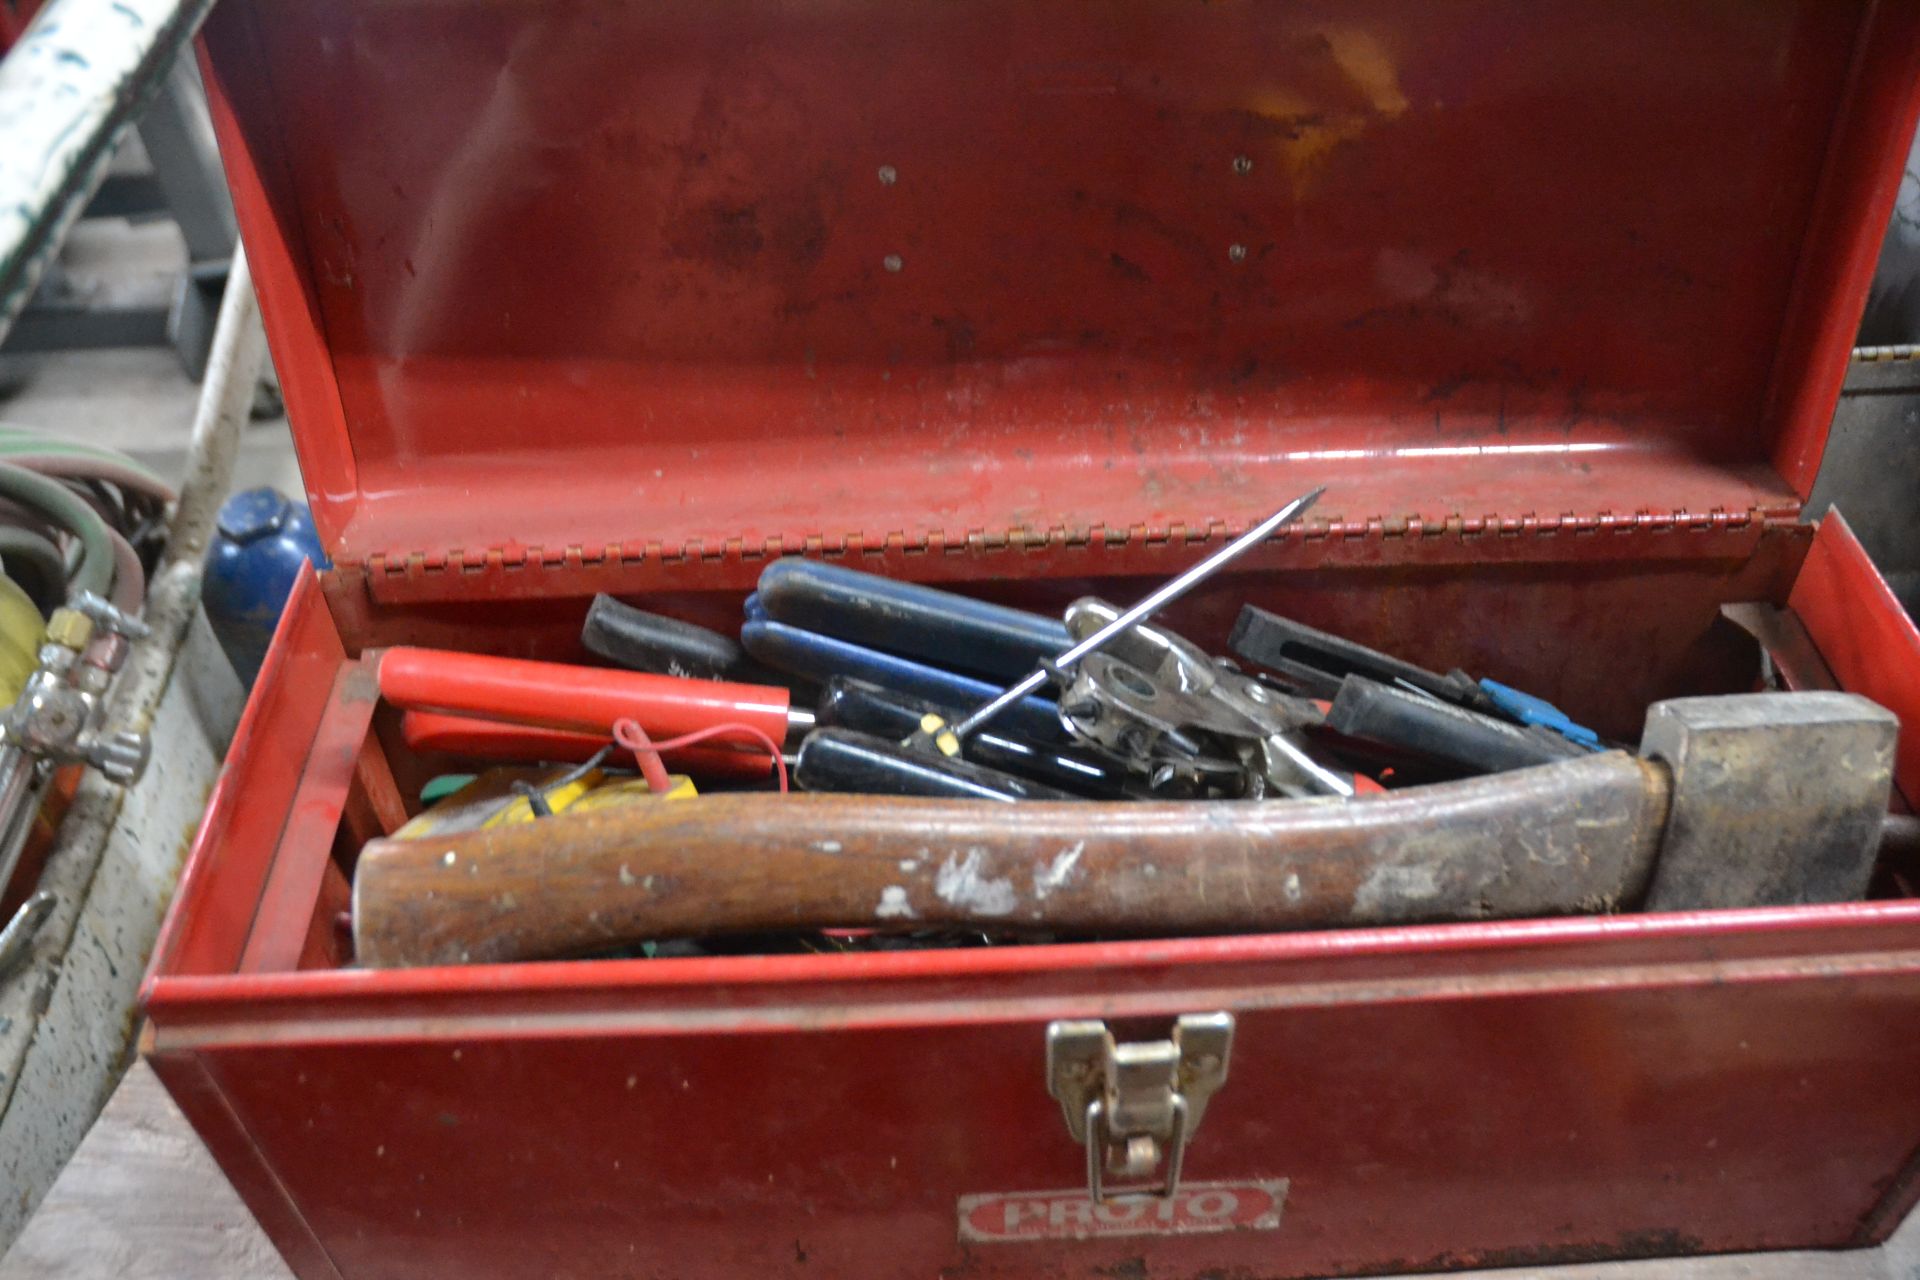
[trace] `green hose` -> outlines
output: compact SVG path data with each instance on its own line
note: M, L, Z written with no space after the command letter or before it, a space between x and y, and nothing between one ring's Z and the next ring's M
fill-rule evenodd
M112 460L144 470L146 469L121 450L59 438L32 429L0 422L0 441L9 447L15 447L34 452L61 452Z
M9 524L0 524L0 566L4 566L5 574L23 585L31 583L44 588L44 595L39 597L50 609L63 603L66 595L67 565L58 548L51 542L30 530Z
M104 597L110 593L114 575L114 552L107 525L93 509L63 485L9 462L0 461L0 497L33 508L81 542L81 557L69 584L73 590L87 590Z
M47 458L68 458L78 462L98 464L98 469L105 477L155 495L165 500L171 500L172 488L157 475L125 454L115 450L60 440L23 428L0 424L0 460L17 456Z

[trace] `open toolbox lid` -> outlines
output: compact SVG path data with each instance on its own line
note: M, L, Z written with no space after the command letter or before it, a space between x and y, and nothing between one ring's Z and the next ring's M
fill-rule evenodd
M1920 100L1920 5L1868 0L1703 3L1353 0L1340 4L724 3L638 6L595 0L225 0L205 33L215 114L318 526L337 563L478 561L491 552L619 554L787 550L843 540L1075 537L1089 530L1238 527L1314 482L1331 489L1313 520L1342 526L1627 516L1795 518L1814 475Z

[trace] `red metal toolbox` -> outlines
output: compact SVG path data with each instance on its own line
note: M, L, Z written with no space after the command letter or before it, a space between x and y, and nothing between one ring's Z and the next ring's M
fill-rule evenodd
M213 799L145 992L152 1064L300 1276L1280 1276L1870 1242L1920 1193L1920 900L1781 910L882 954L608 961L376 972L346 968L336 928L359 840L392 825L414 776L361 655L395 641L571 658L588 595L602 589L723 627L769 558L802 553L1050 608L1091 589L1126 600L1304 487L1329 487L1318 509L1168 619L1214 646L1245 600L1422 661L1509 679L1628 739L1652 698L1747 687L1753 659L1715 623L1725 601L1790 603L1840 680L1902 714L1901 792L1920 798L1920 640L1840 522L1801 518L1920 100L1920 5L1882 0L1217 3L481 0L223 0L204 35L214 112L331 572L296 593ZM1178 1201L1095 1206L1042 1066L1050 1021L1102 1018L1123 1038L1164 1037L1177 1014L1236 1013L1231 1075L1194 1136Z

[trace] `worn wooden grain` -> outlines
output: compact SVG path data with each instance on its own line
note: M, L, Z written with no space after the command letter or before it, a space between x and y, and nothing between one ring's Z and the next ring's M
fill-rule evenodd
M1664 770L1620 752L1360 800L1122 804L944 801L832 795L740 795L634 806L437 839L373 841L361 853L354 888L354 933L359 962L381 966L553 958L657 938L828 927L911 929L946 926L1109 936L1241 932L1606 911L1630 903L1643 888L1668 802Z

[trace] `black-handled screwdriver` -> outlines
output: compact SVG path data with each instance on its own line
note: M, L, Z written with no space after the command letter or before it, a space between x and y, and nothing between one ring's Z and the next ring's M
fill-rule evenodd
M694 678L812 689L811 683L787 673L778 672L756 661L734 640L711 629L632 606L604 593L594 598L582 628L581 641L587 651L614 664L632 670Z
M820 562L791 558L773 562L761 573L756 594L757 610L765 619L978 676L1001 680L1017 679L1073 642L1060 619L975 599L940 589Z
M1071 793L966 760L933 756L910 749L888 739L847 729L819 727L808 734L800 746L794 772L796 782L807 790L955 799L1030 800L1071 800L1080 798Z
M1025 739L1005 729L988 729L976 735L969 744L967 758L977 764L1090 798L1123 799L1133 797L1137 783L1122 761ZM917 731L927 714L950 718L958 714L957 709L845 677L830 679L817 708L817 723L824 727L838 727L898 740ZM928 757L917 752L911 758L920 762ZM835 789L855 790L853 785Z
M1049 746L1003 731L985 751L986 758L964 761L921 756L883 739L865 742L862 730L898 738L915 731L928 711L952 709L856 681L844 681L836 694L823 695L819 722L837 729L814 743L810 733L794 760L795 778L805 789L924 797L1013 799L1119 795L1125 770L1093 759L1079 761L1057 744ZM689 678L765 679L764 668L730 639L709 629L639 609L604 595L595 599L583 629L582 643L592 652L630 669ZM808 653L855 647L769 622L749 623L748 630L792 632ZM1048 703L1044 715L1028 717L1054 737L1065 737ZM789 715L802 732L814 728L816 715L797 704ZM964 690L977 687L973 681L951 676ZM811 685L789 675L785 682L805 689ZM1003 767L1016 762L1026 766L1010 773ZM918 665L895 659L897 665L918 670ZM1076 784L1070 791L1055 784L1068 780Z
M1357 675L1346 676L1325 718L1327 726L1340 734L1384 744L1477 773L1498 772L1583 756L1588 750L1549 730L1520 726L1422 694L1384 685Z

